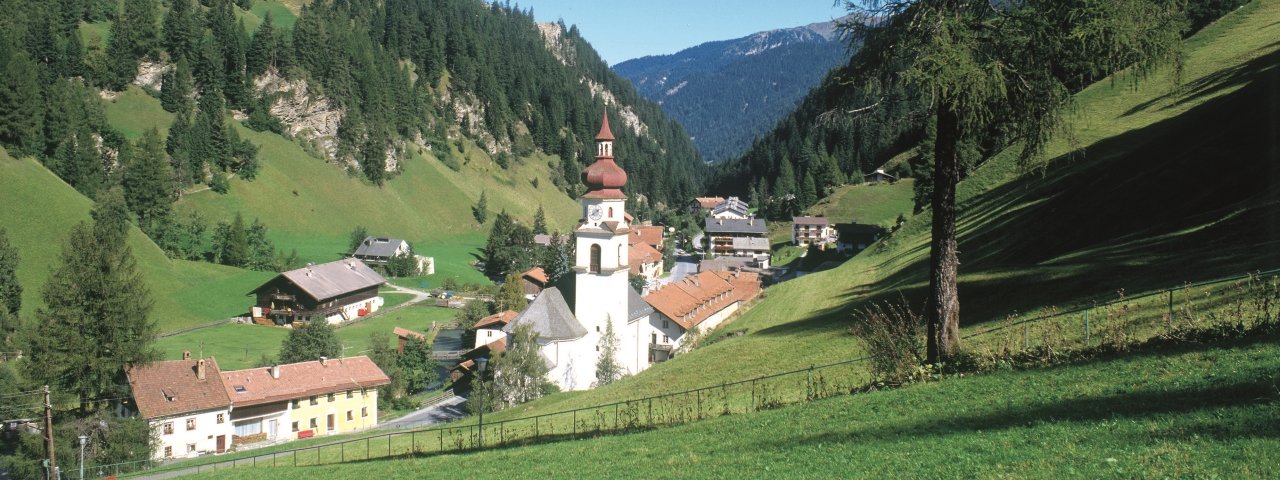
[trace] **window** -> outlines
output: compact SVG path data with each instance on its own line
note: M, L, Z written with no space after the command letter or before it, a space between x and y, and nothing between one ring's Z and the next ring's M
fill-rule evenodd
M590 259L589 272L598 273L601 267L601 248L597 243L590 246Z
M195 430L196 426L196 422L195 418L190 418L186 419L186 430L188 431Z
M166 422L163 426L163 434L167 435L175 433L174 432L173 423L171 422Z
M331 403L335 401L335 395L332 393L331 393L327 395L327 401Z
M367 417L368 415L368 411L367 407L362 407L361 411L362 413L362 417Z
M172 457L172 446L166 446L164 449L164 457Z
M617 265L621 266L626 263L623 258L623 247L620 243L617 247Z
M313 406L318 405L318 397L316 396L311 396L309 399L309 404Z
M238 422L234 424L234 434L238 437L244 437L258 434L262 432L262 424L261 420L256 419L244 422Z
M349 399L353 398L353 390L347 390L346 393L346 398Z
M348 421L352 421L354 417L353 415L353 411L351 410L347 410L346 413L346 420Z
M223 424L225 421L224 414L220 413L216 415L216 423L219 424Z
M292 403L292 408L295 409L299 409L301 405L301 401L299 400L294 400Z
M663 338L663 342L666 343L670 343L670 339L668 335L664 335Z
M300 430L299 427L299 422L295 421L291 423L291 426L292 432L297 432Z
M192 443L188 443L190 444L187 444L187 449L186 451L188 454L193 453L196 451L196 444Z
M309 428L314 429L316 429L318 424L317 423L317 418L312 416L309 420Z
M613 207L608 207L608 216L609 218L613 218L614 214L613 213Z
M665 328L669 328L669 320L665 318L663 320L662 328L667 329Z

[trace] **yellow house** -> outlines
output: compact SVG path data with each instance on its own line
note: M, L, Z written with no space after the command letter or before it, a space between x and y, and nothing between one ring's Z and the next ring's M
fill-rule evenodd
M234 428L233 445L265 441L280 441L351 432L371 428L377 425L377 388L389 384L391 380L366 355L335 359L326 359L223 373L223 382L232 401L231 420Z

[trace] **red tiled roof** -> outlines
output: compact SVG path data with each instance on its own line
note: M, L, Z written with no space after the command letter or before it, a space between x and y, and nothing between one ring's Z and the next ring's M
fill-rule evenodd
M535 267L522 274L522 278L526 278L534 281L544 286L548 283L549 280L544 270L540 267Z
M726 201L723 197L717 197L695 197L695 201L700 205L700 208L707 209L713 209Z
M391 379L367 356L352 357L302 362L278 366L280 378L273 378L270 366L222 373L226 394L236 406L244 406L270 403L347 390L378 387L389 384Z
M660 248L663 244L663 226L632 226L632 233L628 238L629 243L633 245L639 242L643 242L655 248Z
M197 359L155 362L130 368L126 373L138 410L143 418L154 418L228 407L231 403L216 361L213 357L205 359L205 378L201 381L197 376Z
M420 339L424 339L427 337L423 334L418 332L396 326L393 330L393 334L401 338L407 338L412 337Z
M648 294L644 299L657 310L687 330L695 326L739 299L734 291L734 285L712 272L703 272L664 286Z
M512 310L507 310L480 319L472 328L474 330L478 330L484 328L489 328L496 325L500 327L509 324L519 313Z

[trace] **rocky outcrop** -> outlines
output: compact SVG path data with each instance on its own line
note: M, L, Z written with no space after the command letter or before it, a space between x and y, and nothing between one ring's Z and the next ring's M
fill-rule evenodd
M338 128L344 114L333 101L327 97L312 93L305 79L288 79L271 70L254 79L255 89L271 97L270 113L281 121L290 135L315 145L321 150L326 159L332 161L336 160Z
M629 128L638 136L642 135L647 131L647 127L630 106L618 103L615 96L601 84L593 79L584 76L579 79L579 83L586 85L593 95L601 98L606 105L613 105L617 108L625 126ZM563 28L557 23L537 23L546 47L563 65L570 66L576 61L575 51L564 36Z
M163 75L175 66L174 65L161 62L152 62L144 61L139 64L138 72L132 83L146 89L150 89L159 91L161 87Z

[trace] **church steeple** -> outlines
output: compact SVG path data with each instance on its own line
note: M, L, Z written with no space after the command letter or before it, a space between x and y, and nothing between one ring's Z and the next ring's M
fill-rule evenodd
M594 163L583 171L583 182L588 190L583 198L607 199L622 199L627 198L620 189L626 184L627 176L625 171L615 163L613 155L613 145L614 137L609 126L607 110L603 117L601 129L595 138L597 145L597 152Z

